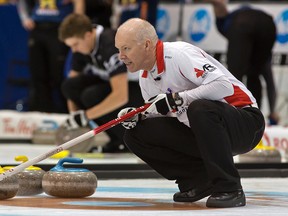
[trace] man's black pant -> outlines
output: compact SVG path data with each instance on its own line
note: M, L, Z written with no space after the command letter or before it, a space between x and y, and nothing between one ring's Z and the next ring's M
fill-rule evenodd
M58 31L59 23L54 23L45 22L41 23L36 23L36 27L30 32L29 41L29 67L31 75L31 92L29 106L31 111L51 112L62 113L67 113L66 101L61 91L61 86L64 79L64 64L68 51L68 47L58 39Z
M198 100L191 103L187 111L188 116L191 128L181 123L175 118L168 117L150 118L139 122L135 128L126 131L124 137L124 141L128 148L165 178L176 181L181 192L203 185L211 181L214 186L214 192L225 192L234 191L241 188L240 176L234 164L233 156L247 152L253 149L259 142L262 137L265 126L264 117L259 109L252 107L240 109L229 105L225 103L206 100Z

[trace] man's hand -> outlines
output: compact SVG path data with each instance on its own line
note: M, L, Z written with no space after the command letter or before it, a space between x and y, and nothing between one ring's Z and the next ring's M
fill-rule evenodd
M68 130L73 129L79 128L80 127L84 127L88 125L88 120L85 114L84 110L77 110L79 111L72 112L66 121L64 125Z
M137 114L130 118L122 122L121 123L123 127L127 129L131 129L134 128L141 119L141 114L139 114L141 113ZM137 109L132 107L128 107L123 109L118 113L118 117L120 117L132 111L136 110Z
M173 98L172 93L167 93L169 94L160 94L151 98L150 99L145 101L145 103L150 103L151 105L146 109L145 113L154 114L159 114L165 115L169 112L174 111L178 111L178 109L177 107L182 105L183 103L183 99L179 97L179 96L176 92L178 99L177 97L177 101L179 100L180 103L178 104L175 103L175 99Z
M26 19L22 22L23 27L28 31L30 31L34 29L35 27L35 23L32 19L28 18Z

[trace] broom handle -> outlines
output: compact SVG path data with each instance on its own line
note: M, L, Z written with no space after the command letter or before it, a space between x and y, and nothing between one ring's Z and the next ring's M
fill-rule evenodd
M38 156L19 165L12 168L1 174L0 175L0 182L6 178L10 176L20 172L33 165L53 155L78 144L94 136L99 133L104 131L132 117L137 114L146 110L150 105L151 104L146 104L122 116L112 120L102 125L97 127L92 130L85 133L73 139L50 150L49 151Z

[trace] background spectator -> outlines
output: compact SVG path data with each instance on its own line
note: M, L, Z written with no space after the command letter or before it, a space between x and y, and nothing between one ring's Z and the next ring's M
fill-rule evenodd
M71 0L67 1L62 0L48 1L41 0L37 1L25 0L19 0L17 9L23 26L29 33L29 39L28 43L29 49L29 68L31 76L31 87L29 105L31 111L51 112L62 113L68 112L67 111L65 100L61 92L61 86L64 76L63 70L65 59L68 51L68 47L58 39L58 28L62 20L69 14L73 12L78 13L84 13L84 0Z
M203 1L212 3L216 19L217 30L228 40L227 57L227 62L228 68L237 79L242 80L245 75L247 78L246 85L256 98L259 107L261 108L262 98L262 86L260 76L262 76L266 83L270 113L268 117L270 124L277 124L279 120L279 116L275 109L277 95L273 77L271 61L272 55L272 49L276 40L276 27L272 17L266 13L257 9L254 9L246 5L244 5L237 9L231 12L229 12L226 5L227 0L205 0Z

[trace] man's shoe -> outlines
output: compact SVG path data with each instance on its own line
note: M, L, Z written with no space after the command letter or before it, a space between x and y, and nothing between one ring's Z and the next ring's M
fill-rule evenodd
M210 195L211 195L212 191L212 186L210 185L209 187L201 188L203 189L195 188L185 192L178 192L174 194L173 199L176 202L194 202L199 200Z
M213 193L208 199L206 203L207 208L208 207L217 208L223 208L236 207L245 206L246 204L246 200L245 195L242 189L240 189L238 190L233 192Z

